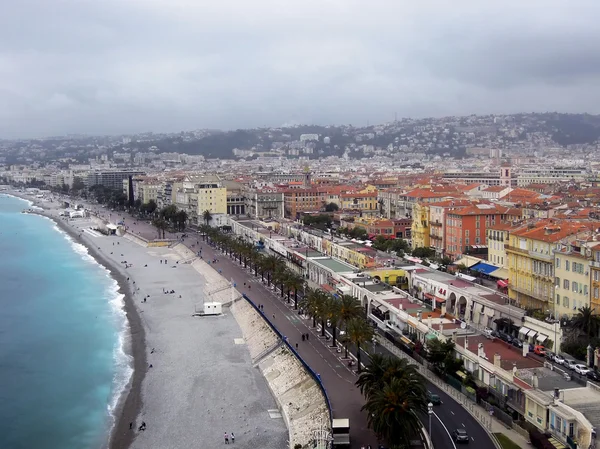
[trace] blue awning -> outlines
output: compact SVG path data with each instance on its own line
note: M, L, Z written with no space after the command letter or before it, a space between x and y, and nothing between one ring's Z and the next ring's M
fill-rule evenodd
M488 275L493 272L497 270L498 270L499 267L481 262L471 267L470 266L470 270L479 272Z

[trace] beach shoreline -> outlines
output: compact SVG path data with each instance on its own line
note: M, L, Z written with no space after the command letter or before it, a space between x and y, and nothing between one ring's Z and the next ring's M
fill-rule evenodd
M132 358L133 362L131 367L133 372L129 381L120 394L117 405L113 411L114 423L104 447L111 449L128 449L137 435L128 428L131 422L135 423L142 410L142 386L146 371L147 364L145 331L140 314L134 303L132 291L126 275L121 272L119 266L108 258L89 242L82 238L76 230L63 220L49 212L42 202L16 192L2 192L31 203L42 210L31 210L27 213L40 215L51 220L76 243L83 245L94 260L108 271L119 287L118 292L124 296L124 310L128 326L128 336L129 344L124 347L126 354Z
M136 434L129 429L129 422L135 422L142 409L142 396L141 392L143 380L145 376L147 363L146 357L145 331L139 313L134 303L131 287L125 275L120 272L115 264L84 239L80 238L77 231L61 220L51 214L39 212L39 214L53 220L61 230L67 233L74 241L83 245L87 248L89 254L101 265L109 271L111 276L119 284L119 292L124 295L124 309L129 327L129 335L130 341L128 354L133 358L133 371L131 379L119 397L117 406L114 412L114 426L108 440L108 449L127 449L132 443Z

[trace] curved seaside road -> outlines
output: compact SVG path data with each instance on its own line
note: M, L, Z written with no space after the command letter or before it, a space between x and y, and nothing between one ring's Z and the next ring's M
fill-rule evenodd
M222 271L223 276L233 279L237 284L237 288L245 293L256 303L264 305L265 313L273 322L283 335L287 336L292 344L298 343L299 353L315 372L319 373L330 399L334 418L350 418L350 426L351 448L358 448L369 444L377 448L377 438L367 427L366 414L359 410L365 402L358 389L353 385L358 376L338 358L343 354L338 354L327 342L319 338L319 332L311 326L313 320L300 318L292 306L288 306L277 293L263 285L260 279L256 279L250 269L246 270L234 261L200 240L203 255L206 260L220 259L215 268ZM456 428L464 428L473 439L471 443L479 447L494 448L493 444L486 432L479 424L463 407L434 385L428 382L428 388L431 392L439 395L444 404L435 407L435 414L432 420L432 438L435 449L457 449L449 434ZM301 342L301 334L310 332L310 341ZM251 289L244 289L243 282L251 284ZM197 240L194 235L185 243L191 243ZM428 429L428 419L424 417L424 425ZM379 346L378 351L388 352ZM275 319L270 318L275 313Z

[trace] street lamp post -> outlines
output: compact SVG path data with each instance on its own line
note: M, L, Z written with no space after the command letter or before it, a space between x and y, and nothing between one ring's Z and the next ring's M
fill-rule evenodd
M431 432L432 432L431 428L431 424L433 412L433 403L429 402L427 405L428 409L429 427L429 436L431 439Z

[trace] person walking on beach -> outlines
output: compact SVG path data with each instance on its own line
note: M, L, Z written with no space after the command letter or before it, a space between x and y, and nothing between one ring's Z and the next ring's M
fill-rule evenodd
M229 444L229 437L226 431L224 435L225 444Z
M235 437L233 432L231 432L231 440L232 444L235 443Z

